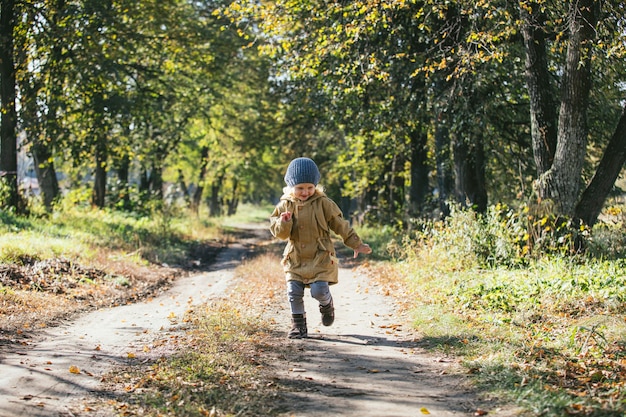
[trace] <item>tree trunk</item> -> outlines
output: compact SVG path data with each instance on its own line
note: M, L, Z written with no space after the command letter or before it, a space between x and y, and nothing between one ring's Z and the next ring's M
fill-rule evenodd
M426 203L426 198L430 190L428 174L429 174L427 147L427 135L421 130L415 129L410 132L411 165L410 170L411 185L409 192L409 215L413 217L421 215Z
M8 208L19 211L18 203L19 199L17 171L17 122L16 99L16 76L15 71L13 33L15 21L14 0L1 0L0 5L0 110L1 115L0 130L0 173L3 185L7 187L8 197L6 201Z
M96 144L95 157L96 166L95 167L95 176L92 197L92 203L95 207L104 208L105 205L106 189L107 161L107 152L105 139L103 136L98 139L98 143Z
M34 143L30 150L34 163L35 170L44 205L47 211L51 211L54 200L59 196L59 185L54 166L51 145L47 144L43 144L40 139Z
M204 183L206 176L208 165L209 148L205 145L201 150L200 170L198 175L197 186L194 192L191 203L191 208L193 212L197 214L199 210L201 200L204 188Z
M150 180L148 172L148 169L144 163L141 164L140 172L139 191L141 194L148 195L150 190Z
M64 45L62 33L64 29L61 28L60 23L65 13L65 0L56 0L55 11L51 18L51 31L57 34L54 44L51 49L49 60L46 65L50 82L49 98L46 106L47 110L44 117L44 133L35 136L31 151L35 164L35 169L44 204L47 211L51 211L53 202L58 196L60 191L53 158L54 143L59 135L58 110L60 106L60 98L63 93L63 75L59 69L63 58L62 49Z
M150 178L150 188L152 195L158 198L163 198L163 181L161 161L160 159L155 160L157 161L152 161L152 168Z
M569 19L569 39L563 83L563 88L558 122L557 145L553 164L551 168L539 177L536 184L539 198L553 201L558 213L572 216L579 196L582 169L586 153L588 128L586 120L591 82L591 57L599 4L593 0L582 0L572 3Z
M474 139L471 144L467 141L462 139L456 142L454 146L455 188L456 201L465 206L470 207L481 213L486 212L488 200L485 179L485 158L482 137L478 134Z
M182 169L178 168L178 179L177 177L178 186L183 196L183 198L187 206L189 206L190 202L189 190L185 181L184 175Z
M575 217L581 220L589 226L593 226L596 222L602 208L626 160L626 107L625 107L616 129L607 147L595 173L590 183L582 195L575 211Z
M435 133L436 161L438 196L439 206L442 216L448 216L450 213L448 198L453 187L453 183L450 166L449 131L441 116L438 121Z
M556 108L557 104L555 100L556 92L550 82L551 76L549 72L545 39L546 34L543 29L545 21L545 15L538 10L533 10L530 14L525 7L520 7L521 15L524 22L522 30L526 55L526 82L530 99L531 132L534 158L538 178L548 171L552 165L556 148L557 136L557 123Z
M119 184L118 197L119 201L121 201L121 205L123 210L128 211L131 209L131 204L129 186L130 162L130 158L128 154L126 154L120 159L119 166L117 171Z
M219 217L222 213L221 207L221 203L219 195L224 177L223 174L216 178L211 186L211 194L209 204L209 217Z
M228 200L227 211L228 209L227 214L228 216L232 216L236 213L239 201L237 194L238 182L235 178L234 182L231 197L232 198Z

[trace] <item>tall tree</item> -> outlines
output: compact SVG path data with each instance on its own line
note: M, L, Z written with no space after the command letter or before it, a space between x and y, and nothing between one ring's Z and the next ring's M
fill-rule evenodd
M59 194L59 188L54 159L56 146L64 135L64 130L62 125L65 97L64 89L70 79L69 51L73 49L70 40L76 38L71 35L72 25L68 25L68 8L65 0L36 3L24 8L20 26L20 67L18 83L21 95L20 101L22 128L26 134L26 146L32 155L36 174L44 205L50 211L53 203Z
M19 198L18 189L17 166L17 122L16 99L16 82L14 48L14 31L16 19L16 9L14 0L2 0L0 4L0 172L1 182L7 194L5 203L7 208L17 211Z
M550 29L554 27L543 12L546 8L534 1L519 1L520 10L524 25L523 33L526 52L527 81L531 102L532 137L538 174L536 185L539 197L555 201L558 213L579 218L591 226L595 223L602 207L626 159L626 155L621 150L625 142L623 129L625 115L622 115L591 181L581 194L583 168L588 154L587 146L589 138L590 95L594 86L593 80L608 69L594 68L594 63L602 60L597 56L598 45L605 45L610 54L624 57L624 5L619 2L600 2L592 0L568 1L565 19L567 26L558 36L566 39L565 55L560 86L560 95L555 94L556 88L549 83L553 77L548 69L551 65L545 40L551 36ZM558 114L553 97L560 97ZM599 36L608 35L598 43Z
M553 200L561 213L572 216L579 196L581 175L586 153L588 134L587 115L592 76L591 68L596 27L600 12L600 3L594 0L571 1L568 16L568 33L569 37L563 75L554 158L548 170L541 172L537 181L537 190L540 198ZM550 139L540 134L540 128L535 126L533 140L535 149L547 147L546 154L550 154ZM530 91L540 90L541 86L531 85L534 79L541 79L540 75L527 77L531 82ZM539 151L538 163L543 163L543 152ZM540 102L542 98L537 97L532 100ZM541 119L542 113L532 118ZM540 104L536 107L544 108L545 104ZM541 52L532 48L533 53ZM525 34L532 31L525 29ZM533 42L526 40L527 45Z

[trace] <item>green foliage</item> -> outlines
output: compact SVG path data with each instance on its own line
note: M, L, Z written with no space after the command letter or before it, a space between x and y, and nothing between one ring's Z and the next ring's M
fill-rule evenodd
M574 255L580 251L584 242L590 239L590 230L583 226L574 226L573 222L553 214L551 210L539 204L534 206L523 206L518 209L513 209L501 204L489 207L486 213L481 215L471 210L463 210L453 207L450 216L443 221L429 222L416 220L413 224L414 231L405 238L405 245L399 247L395 245L396 255L412 257L412 247L422 250L426 248L431 251L445 253L444 257L450 262L458 262L459 266L476 265L483 267L526 265L532 259L537 259L547 255Z
M371 246L373 252L366 257L378 260L386 260L390 259L390 253L388 249L389 242L397 238L398 233L397 229L387 226L380 227L362 226L355 228L363 241Z
M87 263L97 249L102 247L132 255L137 255L146 262L165 263L174 265L184 261L192 247L199 241L213 239L220 235L217 226L187 213L158 205L148 214L142 214L74 207L56 211L48 217L26 219L4 213L1 218L0 229L4 231L0 237L0 262L20 262L60 257L83 260Z
M447 221L420 225L419 239L407 239L392 246L399 262L394 267L407 280L413 296L413 324L423 335L423 342L431 348L461 356L465 364L480 385L504 399L516 402L535 415L556 416L573 414L617 416L623 414L626 400L622 382L626 374L623 364L626 353L623 336L626 329L626 262L613 256L625 249L612 247L605 257L594 233L599 230L604 234L610 229L614 244L624 241L624 233L619 224L598 226L592 231L575 229L545 213L540 206L515 210L500 205L491 208L485 217L466 211L454 211ZM573 243L577 234L582 234L590 250L585 254L572 254Z

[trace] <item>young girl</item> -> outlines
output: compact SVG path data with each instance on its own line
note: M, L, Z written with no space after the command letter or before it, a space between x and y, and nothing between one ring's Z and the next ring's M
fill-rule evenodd
M327 197L318 183L320 179L320 173L314 161L308 158L295 158L289 165L284 178L286 185L283 196L271 215L270 222L270 230L273 236L288 241L283 254L282 265L286 274L288 298L292 315L292 327L288 334L288 338L306 338L308 334L305 309L303 299L305 288L310 288L311 296L318 301L323 325L330 326L334 321L334 306L329 286L338 283L338 264L330 233L332 231L341 237L345 245L353 249L355 258L361 253L368 254L372 251L369 245L363 243L343 215L337 204Z

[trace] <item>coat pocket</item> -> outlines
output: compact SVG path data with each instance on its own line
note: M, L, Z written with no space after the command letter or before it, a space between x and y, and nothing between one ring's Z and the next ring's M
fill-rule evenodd
M338 260L335 253L334 246L330 238L318 238L318 254L316 257L316 264L333 265L338 265Z
M281 262L285 270L288 270L295 267L299 266L300 263L296 253L295 252L295 247L290 241L285 248L283 252L283 256Z

